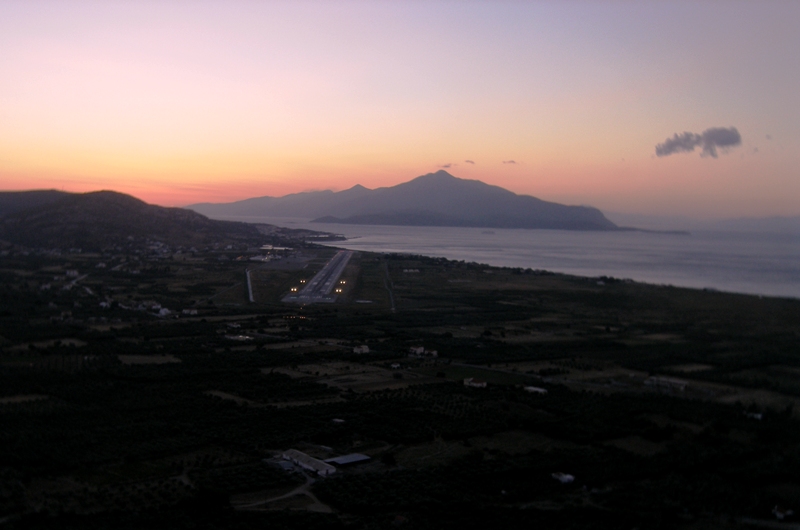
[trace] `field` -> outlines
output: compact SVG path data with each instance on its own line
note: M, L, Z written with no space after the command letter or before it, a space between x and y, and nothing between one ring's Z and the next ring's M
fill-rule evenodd
M312 277L336 251L307 245L270 262L250 262L248 248L215 248L195 252L55 255L9 251L0 265L0 521L6 528L396 528L454 528L477 524L501 528L560 527L585 528L738 528L771 523L773 506L800 507L800 301L647 285L607 278L586 278L412 256L357 253L345 269L337 302L313 305L281 304L280 298ZM285 464L279 456L290 447L322 459L356 452L372 457L369 463L340 469L324 478ZM551 476L558 472L574 475L574 483L562 484ZM485 389L464 386L467 378L486 382ZM250 271L254 301L249 300L246 271ZM80 270L80 280L65 277L68 270ZM547 393L525 391L532 385Z

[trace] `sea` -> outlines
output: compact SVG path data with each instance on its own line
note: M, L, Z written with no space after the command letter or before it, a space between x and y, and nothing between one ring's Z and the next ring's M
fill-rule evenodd
M759 232L699 230L681 234L632 231L597 232L557 230L363 225L325 223L311 223L309 219L263 217L223 217L229 220L266 223L293 228L303 228L340 234L348 239L329 244L336 247L374 252L415 254L481 263L494 266L538 269L589 277L605 276L648 283L800 299L800 232Z

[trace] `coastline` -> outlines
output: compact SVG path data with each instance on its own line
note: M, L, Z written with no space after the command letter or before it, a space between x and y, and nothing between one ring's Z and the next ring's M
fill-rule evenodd
M585 277L629 278L639 282L755 295L800 298L800 236L794 234L696 230L688 234L678 231L627 230L582 232L561 230L495 229L444 227L416 227L369 225L311 224L308 219L252 217L221 218L249 222L267 222L293 228L320 229L343 235L347 239L327 245L354 250L425 255L460 261L484 263L494 266L545 270Z

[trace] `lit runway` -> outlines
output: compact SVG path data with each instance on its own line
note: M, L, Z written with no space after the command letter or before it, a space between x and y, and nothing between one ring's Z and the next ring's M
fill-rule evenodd
M337 295L331 293L341 275L354 252L352 251L344 250L338 252L306 285L302 290L295 294L286 295L282 300L283 302L306 303L335 302Z

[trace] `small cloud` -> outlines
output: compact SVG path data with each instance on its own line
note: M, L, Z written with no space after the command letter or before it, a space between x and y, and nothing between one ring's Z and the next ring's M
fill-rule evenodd
M707 129L701 134L686 132L679 134L674 134L672 138L669 138L662 143L655 146L656 155L660 157L682 152L692 152L697 146L702 148L701 156L709 156L717 159L717 149L720 148L724 152L733 147L741 145L741 135L735 127L727 128L716 127Z
M501 162L504 164L514 164L518 163L514 160L506 160Z
M441 165L438 167L445 169L451 168L454 165L450 163L448 163L446 164Z
M700 135L688 132L685 132L680 135L676 133L672 138L669 138L663 143L656 145L656 155L660 157L669 155L680 152L692 152L702 141L702 136Z
M753 150L754 153L758 153L759 151L758 147L754 147Z
M772 136L769 134L767 134L766 137L767 140L772 140Z
M702 155L707 156L717 157L716 147L725 150L742 144L741 135L735 127L729 128L710 128L703 132L702 137L702 146L703 150Z
M474 166L475 162L472 160L465 160L464 162L469 164L473 164Z

